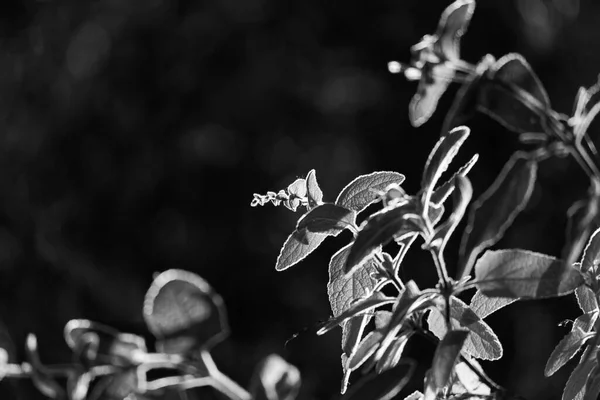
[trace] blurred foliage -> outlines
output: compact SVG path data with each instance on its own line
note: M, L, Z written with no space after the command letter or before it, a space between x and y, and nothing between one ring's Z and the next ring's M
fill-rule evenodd
M12 361L22 359L26 333L37 333L43 362L65 362L69 351L62 341L62 326L71 318L89 318L146 336L141 311L143 295L155 272L178 267L201 274L226 299L233 336L214 350L220 368L244 385L250 380L253 366L271 351L283 355L301 370L304 383L300 398L326 399L336 393L341 372L338 332L317 338L310 327L330 314L326 291L327 261L335 246L325 246L290 272L274 272L278 250L297 217L283 209L249 207L253 192L280 189L315 167L328 201L354 176L376 170L395 170L407 175L406 191L416 190L425 158L436 139L453 91L445 96L433 119L417 131L409 126L407 108L415 86L386 71L388 60L409 60L409 47L434 28L447 1L330 1L224 0L203 2L186 0L8 0L0 4L0 314L10 336ZM592 84L600 70L598 51L600 5L590 0L514 0L510 2L481 2L463 44L464 58L474 62L488 52L498 56L513 50L524 54L541 77L557 110L568 113L578 86ZM550 379L543 379L544 361L565 331L555 325L577 310L574 301L564 299L516 305L489 318L506 345L505 358L490 369L492 376L527 398L558 398L569 368ZM585 178L567 161L541 165L540 182L529 205L499 247L520 247L558 255L563 241L566 208L586 191ZM476 195L485 190L517 144L516 138L480 115L471 122L473 133L464 156L478 151L482 157L472 173ZM39 398L29 382L0 383L1 398ZM283 348L286 339L304 328L310 328ZM406 272L426 280L430 270ZM0 340L10 341L3 331Z

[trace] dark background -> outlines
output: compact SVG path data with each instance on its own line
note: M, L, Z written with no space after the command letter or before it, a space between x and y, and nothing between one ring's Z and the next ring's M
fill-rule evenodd
M301 264L281 274L273 269L280 248L299 216L281 207L250 208L252 194L281 189L313 168L329 202L356 175L379 170L396 170L406 175L405 190L415 193L428 152L438 138L442 120L456 87L450 89L433 118L419 130L409 126L407 109L416 85L386 71L388 60L409 61L409 47L435 28L440 13L449 2L412 0L345 1L225 0L215 1L163 0L7 0L0 3L0 316L13 342L3 339L15 362L22 360L26 333L36 333L44 363L69 362L70 353L62 338L63 325L72 318L87 318L146 335L141 312L142 299L154 272L176 267L193 271L207 279L226 300L232 335L213 352L222 370L246 387L255 365L271 351L281 354L300 369L304 380L302 398L330 399L338 390L341 376L339 330L319 338L310 329L284 347L285 339L331 315L326 292L328 259L350 236L331 239ZM461 51L465 60L474 63L485 54L523 53L539 74L557 111L570 113L577 87L594 83L600 68L599 39L600 4L589 0L480 1ZM559 399L572 364L550 379L542 377L546 358L568 329L556 326L560 321L580 315L572 297L513 305L488 318L504 344L505 357L497 363L483 363L495 380L529 399ZM586 192L586 178L569 159L542 163L534 197L498 247L518 247L560 255L568 205ZM477 196L487 188L511 153L520 146L513 134L480 115L469 124L474 130L458 161L465 161L476 151L482 156L471 174ZM415 250L404 266L406 277L414 277L424 285L434 282L434 267ZM0 384L3 398L38 398L30 383ZM411 354L427 365L432 349L417 343ZM456 242L447 251L451 266L456 257ZM421 377L416 378L409 390L420 388Z

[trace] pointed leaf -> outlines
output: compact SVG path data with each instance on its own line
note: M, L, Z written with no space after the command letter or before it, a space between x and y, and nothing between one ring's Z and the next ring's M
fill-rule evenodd
M591 236L587 245L584 251L581 264L581 271L586 272L591 269L594 271L597 271L600 260L600 228L598 228Z
M357 212L358 213L362 211L371 204L377 201L379 197L378 191L382 191L392 184L401 185L405 179L404 175L396 172L386 171L380 171L365 175L362 175L356 178L342 189L335 202L338 205Z
M584 352L579 363L572 372L567 382L563 393L562 400L583 400L586 393L586 385L589 377L594 369L596 369L598 364L596 357L586 357L586 352Z
M476 154L464 165L447 181L443 184L438 187L432 194L430 202L434 205L442 205L446 200L453 192L456 186L455 179L459 176L465 177L470 171L477 161L479 157L478 154Z
M381 340L383 336L382 332L378 331L370 331L360 343L356 351L348 360L348 369L355 370L363 364L369 357L373 355L378 348Z
M324 233L330 235L336 235L344 229L354 225L356 215L354 211L329 203L324 203L313 208L300 219L297 224L296 231L302 233L310 232L315 233Z
M173 354L185 354L198 349L208 349L224 339L228 333L228 327L225 308L223 300L204 279L193 273L184 270L172 269L163 272L156 277L146 294L144 301L144 318L150 331L157 339L157 351Z
M477 258L482 251L498 242L513 222L516 217L526 206L533 191L537 172L537 163L528 159L526 153L518 152L513 155L489 189L473 204L470 212L467 226L464 231L460 248L461 260L459 264L462 271L459 277L463 277L469 274Z
M384 305L394 303L397 299L393 297L388 297L379 292L373 292L370 296L355 302L343 312L337 316L330 318L317 333L318 335L322 335L349 319L349 318L363 314L368 311Z
M547 362L544 373L547 378L557 371L576 355L579 350L590 337L589 333L593 327L598 316L598 312L591 312L582 315L574 321L572 329L558 344L551 354Z
M316 179L316 173L314 169L307 174L306 181L307 195L309 206L311 209L321 204L322 204L323 195L322 191L319 186Z
M391 320L393 314L389 311L384 310L380 310L375 313L375 325L376 329L380 329L384 328L388 326Z
M494 297L488 297L480 291L478 290L475 294L471 300L469 307L482 319L486 318L486 317L504 307L518 300L519 299L514 298Z
M467 330L452 330L445 335L437 346L432 363L431 370L426 380L426 384L424 400L432 400L436 398L438 390L442 389L449 383L451 375L461 353L462 348L469 334Z
M583 285L575 289L575 295L579 306L583 313L587 313L598 310L599 306L595 295L593 290L587 286Z
M394 339L390 345L387 348L380 359L377 361L375 371L380 374L393 368L400 362L404 349L411 335L411 331L404 334L401 334L398 338Z
M584 282L582 276L578 270L553 257L538 253L517 249L508 250L488 251L479 259L475 267L477 279L477 288L490 297L535 298L557 297L571 293Z
M300 373L298 369L288 363L278 355L272 354L263 360L259 365L252 379L251 388L252 398L256 400L294 400L299 392L301 381Z
M475 0L456 0L445 9L441 16L436 33L438 37L438 45L441 52L448 60L460 60L460 48L459 41L466 31L475 8Z
M503 351L502 347L498 338L490 327L472 310L466 304L452 295L450 307L450 320L452 329L468 329L469 335L464 344L463 349L465 351L473 357L486 360L496 360L502 357ZM438 338L443 338L446 334L447 330L444 316L445 312L445 301L436 309L432 309L427 320L430 331L435 334Z
M276 263L276 271L282 271L288 269L304 259L318 247L329 235L324 233L317 233L306 231L301 233L295 230L288 238L282 247Z
M367 375L353 385L348 393L340 399L345 400L360 400L364 399L377 400L391 400L406 386L413 374L416 366L415 362L404 358L396 367L381 374L371 373Z

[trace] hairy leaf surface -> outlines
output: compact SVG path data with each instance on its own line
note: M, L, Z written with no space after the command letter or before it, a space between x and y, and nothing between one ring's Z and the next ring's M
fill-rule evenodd
M584 352L579 363L572 372L567 382L563 392L562 400L583 400L586 396L588 379L593 371L597 369L598 363L596 357L586 357L586 352Z
M379 197L378 192L382 191L392 184L400 185L404 182L405 176L397 172L385 171L380 171L369 174L360 176L356 178L342 189L335 202L338 205L354 211L358 213L362 211L371 204L377 201Z
M431 204L439 206L443 204L446 200L453 192L455 189L455 179L459 176L466 176L470 171L477 161L479 157L478 154L476 154L464 165L447 181L443 184L438 187L431 195Z
M590 239L584 251L581 264L581 271L586 272L591 269L594 271L597 271L600 260L600 227L592 234Z
M485 296L482 292L478 290L475 294L471 300L469 307L482 319L486 318L486 317L504 307L518 300L519 299L514 298L494 297L489 297Z
M276 264L276 271L282 271L288 269L304 259L318 247L329 235L325 233L316 233L308 231L300 232L294 230L283 245L278 256Z

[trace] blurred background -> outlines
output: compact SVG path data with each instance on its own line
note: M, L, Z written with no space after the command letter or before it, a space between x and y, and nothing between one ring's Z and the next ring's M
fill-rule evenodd
M426 157L439 136L441 124L457 87L449 89L433 118L418 130L410 127L407 110L417 85L387 71L388 60L410 61L409 47L435 28L440 14L450 1L384 0L373 1L183 0L7 0L0 3L0 317L4 326L1 339L15 361L22 361L26 334L36 333L44 363L69 362L70 353L62 337L63 325L72 318L87 318L147 336L141 312L143 296L155 272L177 267L201 274L226 300L232 334L213 351L220 368L245 387L257 362L274 351L300 368L304 382L300 398L326 400L338 394L341 375L339 330L322 337L314 335L315 324L331 315L326 291L328 258L351 237L332 238L302 263L281 274L273 270L279 250L300 215L280 207L250 208L252 194L281 189L314 167L326 200L333 201L341 188L357 175L379 170L393 170L406 174L405 190L416 192ZM486 54L522 53L537 71L557 111L570 113L577 88L593 84L599 72L600 3L589 0L513 0L500 2L480 1L462 47L463 58L473 64ZM556 325L581 313L571 297L562 299L515 304L488 318L505 346L504 359L483 365L495 380L528 399L559 399L573 363L548 380L542 374L547 357L568 329ZM574 163L567 159L543 162L532 201L497 247L518 247L559 255L563 243L567 207L586 193L587 180ZM456 164L479 152L481 157L471 174L477 196L487 188L518 145L516 137L486 117L477 115L470 123L473 131ZM434 282L434 267L415 248L405 264L404 275L425 285ZM1 398L30 399L42 398L28 381L0 383ZM408 352L426 365L433 348L417 341ZM447 251L450 264L456 259L456 239ZM406 392L420 388L422 382L418 376ZM284 347L285 340L299 332L298 336Z

